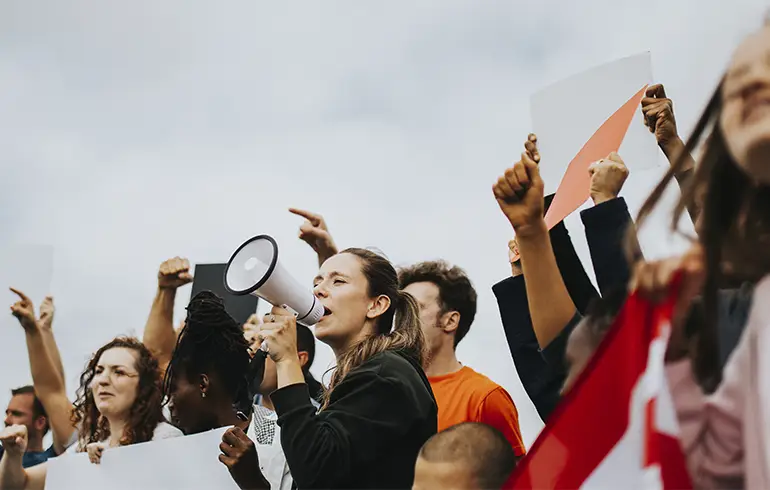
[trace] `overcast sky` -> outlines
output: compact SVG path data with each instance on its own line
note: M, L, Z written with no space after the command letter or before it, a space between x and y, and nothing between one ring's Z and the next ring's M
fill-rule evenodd
M601 63L647 50L652 53L654 79L665 83L682 130L690 129L740 38L760 23L766 0L650 0L643 2L604 0L523 2L467 0L283 2L225 1L2 1L0 9L0 246L35 243L54 246L54 277L50 288L58 307L55 327L72 391L88 354L119 333L141 333L154 292L157 267L165 258L179 254L197 262L223 262L245 238L267 232L278 239L283 265L308 286L317 269L312 251L295 237L301 220L285 211L290 206L309 208L324 214L339 246L377 246L398 264L441 257L465 267L479 291L479 315L458 353L462 361L507 387L518 406L525 439L531 443L542 425L520 385L504 340L491 286L509 273L505 244L512 234L490 191L493 181L517 156L530 127L529 96L546 85ZM0 403L7 401L6 389L25 381L28 367L22 334L5 324L0 339L4 352L0 377ZM636 209L660 172L653 171L631 176L623 194ZM669 250L663 224L656 223L643 239L654 255ZM324 346L314 367L319 375L333 358ZM179 295L177 322L189 296L189 287ZM572 235L582 234L578 219L569 221ZM587 106L597 94L576 94Z

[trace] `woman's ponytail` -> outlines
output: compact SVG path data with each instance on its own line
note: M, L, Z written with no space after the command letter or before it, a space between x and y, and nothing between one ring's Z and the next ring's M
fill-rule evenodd
M323 406L327 406L332 392L351 370L355 369L373 356L388 350L401 352L411 357L422 366L427 359L426 347L421 327L418 304L412 295L398 289L398 277L395 269L386 258L369 250L353 248L339 252L354 255L362 261L362 271L368 282L369 288L369 296L373 298L384 295L390 299L391 305L377 320L374 334L355 344L337 359L337 366L331 378Z

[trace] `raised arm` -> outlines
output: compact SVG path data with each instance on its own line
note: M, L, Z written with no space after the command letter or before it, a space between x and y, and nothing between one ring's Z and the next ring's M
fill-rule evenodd
M592 164L589 170L591 177L590 194L595 206L580 212L598 285L603 296L607 295L614 289L626 287L630 278L630 266L626 251L628 232L635 233L634 226L625 201L619 194L627 178L629 172L624 162L617 153L611 153L608 157ZM633 261L643 258L638 242L634 240Z
M553 252L547 226L543 218L544 200L544 185L539 173L538 165L526 150L519 161L503 175L493 187L495 197L501 209L514 229L520 254L523 273L525 278L528 303L534 331L541 349L545 347L556 337L575 315L576 309L562 278Z
M60 374L51 356L46 343L46 335L41 329L34 313L34 306L31 300L19 290L10 289L21 298L11 308L13 314L24 328L31 373L36 395L40 400L46 412L53 434L53 441L54 449L57 454L63 453L74 432L74 428L71 421L72 405L67 396L63 378Z
M47 350L62 379L63 384L66 386L66 378L58 346L55 340L52 328L55 310L52 296L46 296L40 306L38 323L40 330L43 335Z
M641 103L644 116L644 123L655 136L659 146L672 166L679 158L683 158L683 166L675 175L680 188L684 188L694 171L695 163L692 155L687 152L684 142L678 134L673 108L673 103L671 99L666 97L664 86L660 84L656 84L649 87ZM697 206L693 205L687 208L691 218L694 223L700 211Z
M190 272L189 260L176 257L164 262L160 265L158 273L158 287L143 334L143 342L156 358L162 371L166 368L170 360L177 341L177 334L173 326L173 313L175 297L178 288L191 282L194 278Z
M338 250L322 216L311 212L294 208L289 208L291 213L305 218L305 222L300 226L299 238L307 243L316 252L318 259L319 267L330 257L337 254Z

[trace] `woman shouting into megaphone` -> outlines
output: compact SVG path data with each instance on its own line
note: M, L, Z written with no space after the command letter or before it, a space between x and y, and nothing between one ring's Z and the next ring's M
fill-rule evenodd
M285 309L275 308L265 318L257 335L267 344L270 356L277 366L278 389L270 395L278 415L283 450L298 488L411 488L417 454L423 443L437 431L437 407L428 381L421 367L424 355L424 342L420 327L417 303L410 295L398 289L397 273L388 260L368 250L348 249L324 261L314 281L314 293L325 309L325 314L315 327L316 338L333 348L337 363L323 404L318 411L311 403L297 354L296 318Z

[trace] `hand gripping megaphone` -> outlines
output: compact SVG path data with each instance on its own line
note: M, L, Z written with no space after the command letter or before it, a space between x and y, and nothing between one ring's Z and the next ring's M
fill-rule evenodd
M301 286L280 264L278 258L278 247L276 241L268 235L258 235L244 242L233 254L227 264L224 274L224 287L231 294L240 296L250 294L261 298L275 306L288 307L296 314L298 322L309 327L315 325L324 315L325 309L310 290ZM263 376L268 346L264 342L261 347L254 355L246 375L248 380L248 393L235 401L234 408L239 418L246 420L251 411L254 397L259 391Z
M275 306L287 306L296 313L298 322L309 327L314 325L324 316L324 307L309 289L300 285L281 265L278 259L278 247L276 241L268 235L258 235L244 242L233 254L227 264L224 275L224 284L227 291L235 295L251 294L261 298Z

